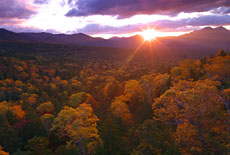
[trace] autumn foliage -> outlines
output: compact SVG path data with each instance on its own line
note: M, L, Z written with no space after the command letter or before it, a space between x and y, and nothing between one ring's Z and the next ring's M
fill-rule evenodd
M120 55L119 50L111 49L89 48L80 48L81 52L75 52L73 47L70 51L64 46L59 49L53 49L47 45L47 52L39 52L30 54L29 48L27 52L15 52L13 47L6 51L0 51L0 154L6 155L10 153L14 155L23 154L59 155L86 154L100 155L127 154L137 155L146 154L187 154L195 155L212 154L230 154L230 54L224 51L220 51L215 55L206 58L175 61L167 59L160 61L148 61L144 52L127 63L127 59L133 53L127 53ZM99 55L100 50L107 50ZM112 56L109 50L115 51ZM40 46L36 46L38 52Z

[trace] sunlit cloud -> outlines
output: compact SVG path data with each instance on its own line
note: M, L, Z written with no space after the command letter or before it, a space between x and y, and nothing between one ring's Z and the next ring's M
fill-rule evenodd
M23 24L24 27L37 27L43 30L51 29L55 29L59 32L64 32L67 30L76 29L77 27L76 25L80 26L80 22L77 21L72 18L68 18L64 16L64 14L68 9L68 7L66 6L62 6L61 4L62 0L53 0L48 3L49 4L43 3L44 4L37 6L39 7L38 11L40 12L24 23Z
M109 38L114 36L121 37L128 37L133 35L140 34L141 31L149 26L155 29L157 33L157 36L176 36L196 30L206 26L224 26L229 29L230 21L230 14L229 10L230 2L224 0L218 3L213 0L207 0L211 3L209 4L202 1L194 3L180 3L180 0L176 0L174 4L176 8L174 8L168 4L164 3L168 13L162 14L163 3L157 2L158 8L154 7L152 12L147 4L151 3L154 1L144 0L142 2L142 8L134 8L139 2L135 0L132 6L130 2L121 1L119 0L113 4L122 8L121 13L111 10L109 11L111 12L103 11L107 7L113 8L114 6L109 3L101 4L101 6L94 6L97 8L92 8L88 6L92 1L61 0L1 0L0 3L0 21L1 27L7 28L7 29L19 32L40 32L63 33L71 34L80 32L97 37ZM76 10L79 3L87 3L85 10L90 9L87 15L82 16L74 15L68 16L67 14L74 9ZM15 5L10 6L10 1L14 2ZM3 13L7 8L9 9L8 13ZM105 2L105 0L95 0L99 2ZM98 9L93 14L92 9ZM120 17L125 14L128 13L128 16ZM147 8L146 12L142 11ZM24 8L24 12L20 11ZM177 2L179 6L175 5ZM79 9L83 9L81 6ZM105 8L100 8L104 6Z

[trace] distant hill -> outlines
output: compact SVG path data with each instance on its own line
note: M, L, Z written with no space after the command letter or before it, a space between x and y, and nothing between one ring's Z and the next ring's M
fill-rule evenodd
M74 34L70 35L64 34L59 34L43 33L45 32L39 33L15 33L4 29L0 29L0 40L11 41L37 42L48 43L53 43L72 44L85 44L98 41L105 40L101 38L94 38L82 33Z
M225 27L220 27L216 28L206 27L206 28L199 30L194 31L190 33L176 37L167 37L159 38L152 44L157 50L166 51L169 53L172 52L172 54L176 54L188 56L198 57L207 56L213 54L217 51L221 49L228 51L230 50L230 31L224 28Z
M199 30L194 31L188 34L183 35L176 37L164 37L158 38L154 41L152 41L152 46L154 51L158 51L157 54L160 55L165 53L175 55L175 54L192 56L199 55L206 56L214 53L220 49L230 50L230 31L222 27L214 28L214 29L210 27L206 27L206 28ZM96 38L87 35L82 33L68 35L66 34L37 33L17 33L9 31L4 29L0 29L0 40L5 41L24 42L47 43L59 44L76 45L90 46L107 47L124 48L135 49L143 42L143 38L137 35L130 37L125 38L121 38L115 37L110 39ZM147 42L143 46L142 50L146 50L149 48L149 44Z
M92 37L82 33L68 35L66 34L59 34L43 33L45 32L39 33L17 33L9 31L4 29L0 29L0 40L9 41L30 42L50 43L67 44L75 45L94 46L110 47L123 48L136 48L136 44L137 45L141 42L142 38L141 36L136 35L131 37L125 38L113 38L109 39L97 38Z
M191 33L180 36L175 39L177 42L182 43L187 45L212 48L218 48L216 49L223 48L230 48L230 31L226 29L223 27L219 27L214 29L210 27L209 27L204 28L204 29L191 32Z

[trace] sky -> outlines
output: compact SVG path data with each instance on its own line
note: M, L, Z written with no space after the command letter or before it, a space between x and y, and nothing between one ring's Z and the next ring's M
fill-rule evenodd
M0 0L0 27L16 32L48 32L57 34L60 33L72 34L77 33L84 33L96 37L110 38L115 36L122 37L126 37L141 33L144 29L151 28L155 30L157 36L175 36L203 28L208 26L213 27L223 26L228 29L230 29L230 0Z

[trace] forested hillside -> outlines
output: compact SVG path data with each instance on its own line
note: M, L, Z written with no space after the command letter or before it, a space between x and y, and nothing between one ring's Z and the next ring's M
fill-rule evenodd
M21 43L0 48L0 154L27 155L71 155L82 154L113 155L130 154L134 155L151 154L225 154L230 153L230 53L220 50L215 55L199 59L186 59L182 60L169 58L165 59L157 58L154 52L152 57L147 53L140 53L136 55L129 51L120 51L119 49L84 47L69 47L52 45L43 47L39 45L36 47L32 44L26 48Z

